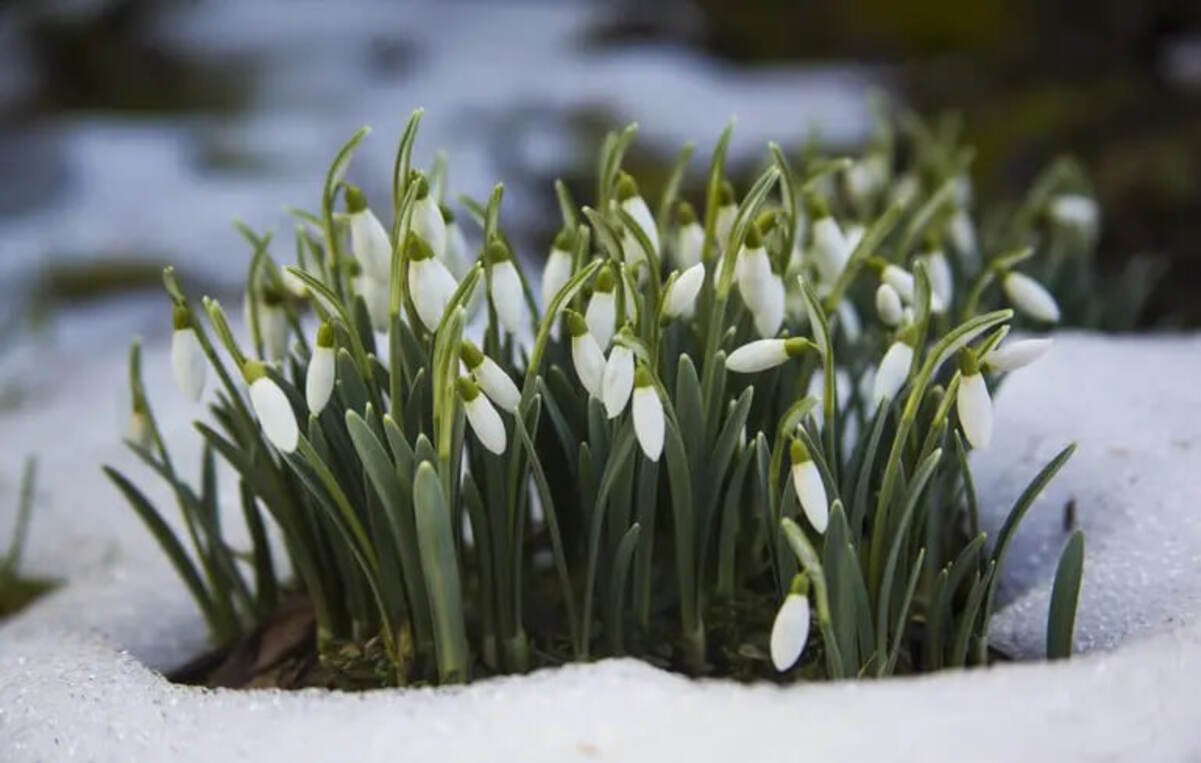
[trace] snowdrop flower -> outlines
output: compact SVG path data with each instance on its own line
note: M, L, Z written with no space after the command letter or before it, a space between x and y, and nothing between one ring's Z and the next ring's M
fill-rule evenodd
M435 257L446 263L447 234L446 224L439 204L432 194L428 181L423 175L417 174L414 181L416 185L416 195L410 223L413 232L428 244Z
M947 230L948 238L952 246L965 261L973 263L977 261L977 240L975 228L970 216L965 209L959 208L952 216L949 221Z
M608 347L615 331L616 321L616 301L615 297L616 277L610 265L606 264L598 273L594 282L594 290L585 311L585 319L589 331L603 350Z
M621 344L615 344L610 353L603 372L601 388L601 397L608 418L613 419L622 413L631 395L634 381L634 356L632 350Z
M1015 308L1036 320L1048 323L1056 323L1060 317L1059 308L1054 298L1044 286L1029 276L1016 271L1011 271L1004 276L1003 289Z
M792 482L799 502L806 517L815 530L820 534L824 533L828 523L829 509L826 491L820 473L807 448L801 440L794 438L790 449Z
M906 382L914 357L914 349L910 342L914 340L908 336L911 332L903 331L887 350L877 370L873 387L873 405L877 407L887 400L894 399Z
M599 399L602 395L602 382L606 362L602 349L590 331L585 319L573 310L565 311L568 331L571 336L571 349L573 364L581 383L590 396Z
M1048 209L1050 218L1056 225L1079 232L1084 239L1091 242L1095 237L1099 227L1100 215L1099 206L1095 200L1083 194L1065 193L1057 196L1051 200Z
M504 424L500 416L486 395L482 394L479 386L471 379L460 377L457 382L459 394L463 402L465 415L472 430L485 448L492 453L499 455L505 451L507 440Z
M386 282L390 277L392 250L389 234L381 222L367 206L366 198L358 187L348 186L346 193L346 201L350 222L351 250L371 276Z
M653 251L658 254L660 248L657 228L651 212L646 202L639 193L637 184L629 174L622 172L619 178L616 193L618 204L637 224L649 242ZM638 251L639 259L644 258L645 254L636 239L631 235L631 243ZM632 261L628 252L626 258L628 263Z
M958 415L965 437L974 449L985 449L991 440L993 427L993 414L992 405L988 390L976 359L970 351L964 351L961 362L961 378L956 401Z
M544 309L548 308L554 298L570 279L573 271L573 259L574 237L571 231L565 228L556 236L542 274L541 290Z
M837 311L839 318L839 324L848 341L853 343L857 342L862 332L862 324L858 312L853 303L849 300L844 299L840 301L837 307Z
M941 314L950 306L953 295L953 275L947 258L941 249L935 248L922 255L917 259L924 264L930 282L931 292L931 309L934 313Z
M449 207L440 206L440 210L445 225L446 241L443 260L456 280L460 280L465 277L472 264L466 240L453 212Z
M677 207L677 218L678 228L673 249L676 266L681 270L689 268L701 262L704 243L704 229L698 221L693 207L687 202L681 202Z
M286 355L289 326L286 313L283 307L283 296L273 289L264 288L259 300L258 319L259 331L267 357L273 361L279 361Z
M171 346L171 364L176 383L187 398L193 401L199 401L203 391L207 366L205 357L194 329L189 311L183 305L176 305L173 310L173 332Z
M664 415L662 403L649 371L644 366L639 366L635 374L632 402L632 412L634 429L639 445L648 459L653 462L657 462L661 454L664 441Z
M808 599L808 582L804 574L799 574L794 580L789 593L777 613L773 625L770 638L770 651L773 664L777 671L784 672L793 666L802 654L808 638L810 623L810 609Z
M488 246L487 255L491 265L491 278L490 293L500 324L510 333L516 335L522 330L525 321L526 309L521 280L511 253L507 245L497 238Z
M766 282L759 308L753 315L756 330L760 336L766 338L774 336L779 332L786 311L786 297L783 279L778 275L773 273Z
M516 413L521 395L516 385L500 366L471 342L466 340L462 342L460 356L479 388L497 405L509 413Z
M668 318L684 317L689 319L695 312L696 300L704 281L705 269L703 263L698 262L682 272L671 284L664 298L664 315Z
M286 268L280 268L280 274L281 282L286 290L294 296L301 299L309 297L309 288L302 279Z
M332 393L336 376L334 331L331 325L323 322L318 329L314 351L310 359L306 375L306 402L312 415L319 415L328 403Z
M299 441L299 431L294 412L288 399L282 390L266 373L264 365L260 361L248 360L243 367L243 378L249 386L249 394L253 409L268 440L279 450L284 453L291 453L295 451Z
M409 288L412 300L419 318L426 329L432 333L436 330L443 316L446 307L456 288L456 282L441 260L435 258L430 246L422 239L411 233L406 242L407 251Z
M812 253L821 281L831 284L837 280L850 256L852 249L838 224L830 214L824 200L814 194L806 198L807 213L812 221Z
M872 162L873 156L868 156L854 163L845 171L844 178L847 192L855 204L862 206L868 204L884 181L883 170L879 161Z
M1034 362L1045 354L1050 349L1053 339L1045 337L1009 341L987 353L982 360L989 371L1007 372L1015 370Z
M862 224L854 223L850 223L845 228L844 233L849 253L853 253L866 234L866 229Z
M889 263L884 265L880 273L880 277L882 282L891 286L905 303L912 303L914 298L915 282L914 276L906 270L894 264Z
M363 273L355 279L355 287L364 300L373 330L380 333L388 331L389 316L391 308L391 289L389 283L376 279L369 274Z
M727 244L730 232L737 214L737 204L733 185L728 181L722 181L719 192L719 204L715 219L715 233L718 245L724 248Z
M748 230L745 241L738 254L734 267L734 271L740 295L748 310L754 315L760 310L769 288L772 275L772 268L757 225L752 225Z
M752 341L734 350L726 359L726 368L736 373L757 373L780 366L790 359L798 357L806 350L814 346L809 340L801 337L791 337L789 338L769 338Z
M875 301L877 312L882 322L887 326L894 327L900 324L903 316L901 299L896 289L887 283L881 283L876 292Z

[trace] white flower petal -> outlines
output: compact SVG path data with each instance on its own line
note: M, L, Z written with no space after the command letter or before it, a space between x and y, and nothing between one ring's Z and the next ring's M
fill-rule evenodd
M413 232L426 242L438 260L445 260L447 243L447 233L445 220L437 202L431 193L424 198L417 200L413 206L411 222Z
M502 419L487 397L483 394L478 394L474 399L464 402L464 411L468 422L483 446L492 453L499 455L505 451L507 440L505 428Z
M269 359L276 361L281 360L287 353L287 344L289 328L286 313L282 307L260 303L259 314L259 328L265 351Z
M602 349L608 348L615 330L616 314L615 291L598 291L593 293L585 311L585 321L591 334Z
M1034 338L1008 341L991 351L983 358L983 362L987 364L991 370L1006 372L1016 370L1032 363L1043 356L1051 347L1053 340L1047 337Z
M900 267L893 264L887 264L881 274L881 281L893 287L904 302L911 303L914 298L915 279L912 274Z
M249 394L254 411L267 438L280 451L287 453L294 452L298 444L299 430L295 416L287 397L277 384L268 377L262 376L250 385Z
M622 207L634 220L647 238L655 252L659 253L659 244L657 228L651 212L645 200L640 196L633 196L620 203ZM641 247L634 238L633 244L641 253ZM641 255L645 257L645 251Z
M848 341L852 343L857 342L862 332L862 324L857 311L854 305L850 300L845 299L838 303L837 309L839 317L839 323Z
M886 283L881 283L876 292L875 302L878 315L884 324L891 327L899 325L903 316L903 306L899 295L893 287Z
M690 317L695 311L697 296L703 284L705 275L705 269L703 264L699 262L682 272L672 284L665 298L664 314L670 317Z
M810 623L810 609L807 597L794 593L790 593L777 613L773 625L770 638L770 651L773 664L777 671L783 672L792 667L801 656L808 638Z
M491 294L498 318L503 327L511 334L518 335L522 331L525 318L525 303L520 279L513 261L509 259L495 264L492 269Z
M306 402L311 413L319 415L329 401L334 385L336 375L335 366L335 351L333 347L316 346L314 350L306 374Z
M786 348L786 340L781 338L768 338L749 342L734 350L726 359L726 366L728 370L738 373L756 373L776 367L786 362L789 358Z
M173 331L171 350L171 363L176 382L187 398L193 401L199 400L203 392L207 367L206 360L193 327L189 327Z
M674 249L677 267L682 269L689 268L701 262L704 240L704 230L698 222L692 222L680 227L676 237L676 244Z
M821 282L834 283L844 268L852 250L838 223L832 217L824 216L815 221L812 228L813 242L812 252Z
M615 345L611 351L605 366L602 379L602 399L608 418L614 418L622 413L631 395L634 378L634 360L632 350L621 345Z
M810 459L793 465L791 470L794 488L803 511L810 523L819 534L824 533L828 523L829 509L827 494L818 469L814 461Z
M718 246L724 248L727 244L728 240L737 212L737 206L732 204L728 204L720 206L717 212L715 220L715 234Z
M886 352L877 371L874 382L873 395L873 403L877 407L886 400L891 400L895 398L903 386L907 378L914 354L913 348L901 341L897 341L892 344Z
M391 307L391 299L390 284L380 281L369 275L365 275L357 279L357 287L364 300L373 329L377 332L386 332L388 328L389 315Z
M586 391L593 397L600 399L602 392L602 382L606 362L601 348L591 333L586 333L571 338L573 364L579 378Z
M409 267L410 291L415 308L422 323L430 332L436 331L449 301L456 287L456 283L440 259L428 258L417 260L410 260Z
M778 276L772 274L764 285L759 305L753 316L756 329L760 336L767 338L775 336L779 332L785 313L785 291L782 279Z
M920 257L921 262L925 265L927 274L929 277L932 294L931 306L933 312L941 314L951 303L953 296L953 275L946 255L941 250L936 250Z
M976 373L961 378L956 400L958 415L965 435L972 447L978 449L985 449L991 441L993 426L993 413L991 400L982 374Z
M1037 320L1049 323L1059 322L1060 310L1054 298L1042 284L1024 273L1013 271L1006 275L1003 282L1004 291L1015 308Z
M765 249L761 246L750 249L743 247L739 252L735 265L735 274L740 294L747 308L753 313L758 313L764 300L769 298L767 292L771 287L770 282L773 276L770 261Z
M386 229L370 209L365 208L350 215L351 248L355 256L372 276L386 282L390 276L392 253L390 238Z
M632 405L633 425L638 442L647 458L652 461L658 461L663 448L665 423L662 403L654 386L642 386L636 388L633 393Z
M543 304L543 309L548 309L554 298L570 279L573 267L573 257L571 253L557 248L552 248L543 272L541 288Z
M521 393L513 381L496 362L485 355L483 360L473 371L473 375L481 390L497 405L507 412L512 413L516 412L521 397Z
M455 221L446 225L446 240L444 260L453 277L457 280L464 278L472 265L465 237L460 226Z

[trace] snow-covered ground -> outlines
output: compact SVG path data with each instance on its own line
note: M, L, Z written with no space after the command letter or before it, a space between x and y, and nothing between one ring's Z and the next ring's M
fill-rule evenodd
M859 760L1183 760L1201 757L1196 686L1201 677L1201 492L1197 468L1201 439L1201 335L1117 338L1066 333L1042 362L1011 377L998 396L998 431L992 447L977 460L978 485L991 529L1027 480L1065 443L1077 440L1080 451L1033 508L1011 551L1007 584L1009 606L995 618L997 639L1032 656L1042 652L1048 583L1064 536L1062 506L1073 498L1088 541L1077 641L1089 653L1057 664L1029 663L910 679L776 688L684 679L629 660L610 661L444 690L384 690L360 694L209 691L170 685L153 670L179 663L202 648L205 630L191 603L147 534L96 469L100 461L128 465L117 444L117 406L94 391L122 388L122 358L105 354L68 373L54 372L69 358L41 357L49 391L43 404L0 417L0 438L38 446L48 481L40 493L29 559L32 572L69 572L71 583L0 629L0 757L6 761L113 760L229 761L422 760L658 760L669 754L701 760L788 758ZM153 347L146 357L147 378L173 443L187 442L187 417L196 414L170 385L163 348ZM0 502L11 499L18 471L15 459L0 469Z

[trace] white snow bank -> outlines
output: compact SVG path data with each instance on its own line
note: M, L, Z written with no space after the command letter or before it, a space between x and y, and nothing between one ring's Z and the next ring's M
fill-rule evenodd
M656 760L668 755L704 760L764 759L771 755L819 760L1191 759L1201 755L1195 687L1201 676L1201 536L1195 451L1201 444L1201 336L1125 340L1066 334L1042 363L1012 376L998 399L998 433L992 449L977 459L977 479L991 528L1027 479L1068 440L1080 441L1080 452L1030 514L1013 547L1008 588L1015 603L996 620L998 638L1030 654L1041 651L1047 582L1063 539L1061 508L1069 496L1076 498L1080 523L1089 534L1078 643L1087 648L1119 647L1055 664L1025 664L920 678L779 688L690 681L625 659L442 690L389 690L358 694L208 691L171 685L148 668L174 665L201 648L203 624L147 535L94 467L98 460L119 458L107 415L83 391L120 387L123 368L115 357L62 381L44 406L0 418L0 435L6 443L32 437L56 448L42 455L46 472L64 476L44 489L35 519L31 561L38 572L69 569L74 581L0 629L0 757L6 761L85 760L259 761L398 760ZM189 413L167 381L164 352L149 352L145 369L171 429L182 435ZM0 469L0 506L11 500L18 466L13 458Z

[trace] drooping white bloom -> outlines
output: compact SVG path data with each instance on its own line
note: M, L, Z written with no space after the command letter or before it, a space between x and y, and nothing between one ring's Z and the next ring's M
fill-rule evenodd
M435 258L428 244L417 236L411 234L407 241L407 245L409 289L413 303L419 318L428 331L435 332L448 304L456 288L455 280L441 260Z
M515 383L494 360L483 353L471 341L464 341L461 347L460 356L475 381L483 392L498 406L509 413L516 412L521 398L521 394Z
M463 402L465 415L472 430L485 448L494 454L500 455L505 451L507 440L504 424L499 414L486 395L482 394L478 385L472 380L461 377L458 381L459 394Z
M653 462L657 462L663 450L665 423L662 402L647 368L639 367L636 371L632 401L632 411L634 431L640 446L647 458Z
M682 270L693 266L701 262L704 243L704 229L697 220L693 208L686 202L681 202L677 211L678 228L675 239L673 251L677 268Z
M1028 365L1041 357L1050 349L1053 340L1049 336L1009 341L995 348L985 355L982 361L990 370L1002 372L1012 371Z
M737 205L733 186L727 181L722 181L719 192L719 206L715 218L715 226L714 231L719 247L725 248L737 214Z
M543 271L541 286L541 294L543 302L543 309L548 309L554 298L570 279L573 271L573 258L571 236L570 231L564 230L555 239Z
M914 298L915 280L913 275L905 269L890 263L883 266L880 277L882 282L889 285L894 289L904 302L911 303Z
M887 283L881 283L876 292L875 301L877 312L882 322L890 327L899 325L902 319L902 312L903 308L900 296L894 288Z
M416 198L412 211L411 223L412 231L428 244L435 257L445 263L447 240L446 224L437 200L430 191L428 181L422 176L418 176L416 180L417 185Z
M918 257L924 265L930 282L931 292L931 309L934 313L941 314L950 306L953 296L953 275L947 258L943 251L938 248Z
M760 336L765 338L775 336L779 331L786 311L786 297L783 279L778 275L772 274L766 283L762 293L761 303L753 316L756 330Z
M355 280L356 287L364 301L373 330L380 333L388 331L389 314L391 307L391 295L390 286L387 282L383 282L365 273Z
M790 359L797 357L812 345L809 340L799 337L771 338L755 340L736 349L726 358L726 368L736 373L758 373L781 365Z
M873 405L877 407L886 400L894 399L906 382L913 360L914 348L901 338L891 344L880 363L874 382L873 393Z
M599 271L594 284L594 290L585 311L585 319L589 331L603 350L608 347L616 328L616 300L615 296L616 280L611 268L607 265Z
M837 307L837 313L839 317L839 323L845 336L849 342L853 343L857 342L862 332L862 324L857 310L852 301L845 299L840 301Z
M171 346L171 363L174 376L178 386L187 398L193 401L199 401L204 388L207 365L205 357L194 328L191 324L191 316L184 306L176 306L173 311L173 321L174 327Z
M277 296L264 293L259 304L258 317L259 330L267 357L273 361L279 361L286 355L289 326L286 313Z
M574 311L566 311L568 330L571 336L571 346L573 365L581 383L590 396L600 399L602 395L602 382L606 362L602 349L590 332L584 318Z
M842 272L850 256L852 248L839 225L830 215L823 204L810 203L813 208L809 213L815 217L812 226L812 251L814 263L817 268L820 280L825 283L834 284Z
M1060 317L1060 310L1054 298L1042 284L1029 276L1016 271L1010 271L1003 279L1003 289L1015 308L1037 320L1049 323L1056 323Z
M1099 227L1100 215L1100 207L1094 199L1086 195L1074 193L1065 193L1057 196L1051 200L1048 210L1051 220L1057 225L1077 231L1087 241L1091 241L1095 236Z
M958 415L966 438L973 448L985 449L991 441L993 426L993 413L991 399L984 379L974 361L965 364L965 372L961 378L956 401Z
M977 261L978 250L976 233L974 224L968 212L961 208L956 211L949 220L947 232L950 243L956 251L966 262L973 263Z
M456 280L460 280L466 276L472 265L471 258L463 231L449 208L443 207L441 209L446 231L445 253L443 258L448 268Z
M753 314L759 311L767 294L773 274L770 260L764 247L756 226L751 226L744 244L737 256L734 267L734 271L741 297L748 310Z
M249 395L254 411L267 438L279 451L286 453L293 453L298 445L299 431L295 415L287 397L277 384L267 374L261 362L250 360L243 366L243 377L249 385Z
M331 397L336 377L336 360L333 328L327 323L322 323L317 332L315 347L310 359L306 375L306 402L311 413L317 416L321 413Z
M810 609L807 595L790 592L778 611L773 624L770 639L770 651L773 664L777 671L784 672L793 666L800 657L807 641L810 625Z
M303 280L287 268L280 269L280 277L283 285L286 290L297 298L305 298L309 296L309 289Z
M497 317L506 331L517 336L522 331L526 316L526 306L521 281L511 254L506 245L499 241L495 241L489 246L488 255L491 262L491 284L490 293Z
M829 520L829 506L826 492L820 472L803 442L794 439L790 449L792 482L799 502L806 517L815 530L820 534L824 533Z
M704 282L705 270L703 263L698 262L682 272L671 285L664 299L664 315L669 318L682 317L691 317L695 312L697 296Z
M847 224L844 234L847 244L848 250L848 254L852 254L862 240L866 233L866 229L862 224L856 223Z
M617 200L622 210L631 216L649 242L653 251L658 254L660 248L657 227L652 214L646 202L640 194L636 183L630 175L622 173L619 179L617 187ZM636 239L631 242L640 252L641 258L646 256ZM626 260L629 261L629 253Z
M620 344L616 344L611 350L603 372L601 388L602 393L601 397L608 418L615 418L622 413L631 395L634 381L634 358L632 350Z
M346 201L348 210L352 252L370 275L382 281L387 281L390 277L392 250L389 234L381 222L367 206L365 197L358 188L351 186L346 190Z

